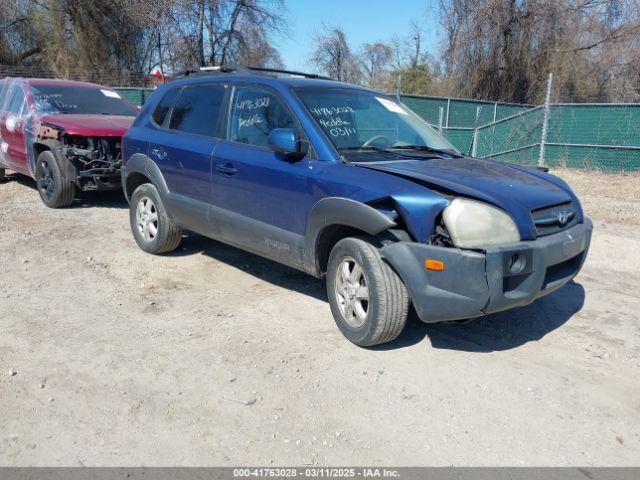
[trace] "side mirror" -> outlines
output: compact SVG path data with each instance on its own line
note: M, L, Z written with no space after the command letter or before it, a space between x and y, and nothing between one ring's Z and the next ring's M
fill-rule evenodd
M288 159L297 160L304 158L307 154L309 149L309 145L307 141L300 140L296 140L296 135L293 129L280 128L272 130L269 134L268 141L269 148L282 155Z

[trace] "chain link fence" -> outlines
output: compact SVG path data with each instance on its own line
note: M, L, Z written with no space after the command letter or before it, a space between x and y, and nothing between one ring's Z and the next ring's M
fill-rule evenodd
M538 106L407 95L400 97L404 103L442 133L459 149L467 154L526 165L594 169L611 172L623 172L640 171L640 104L612 104L578 103L548 104L547 135L543 134L545 119L545 105Z
M109 86L135 87L138 88L151 88L160 83L170 80L170 77L164 77L158 74L145 74L122 72L116 70L110 71L100 71L84 69L72 69L66 70L62 73L48 69L30 66L22 66L4 65L0 64L0 78L7 76L12 77L37 78L59 78L77 81L91 82Z
M551 106L545 154L545 164L554 167L584 168L615 172L640 171L640 104L557 104Z
M171 80L171 78L157 74L144 75L138 74L100 72L82 69L69 70L63 75L58 75L55 71L29 66L12 66L0 64L0 79L5 77L42 78L60 78L77 81L90 82L113 87L134 106L143 105L157 86Z

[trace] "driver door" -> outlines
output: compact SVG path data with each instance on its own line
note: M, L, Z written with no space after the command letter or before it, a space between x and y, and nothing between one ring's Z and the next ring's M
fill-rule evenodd
M308 157L296 162L288 161L268 147L268 137L271 130L278 128L292 128L301 136L302 130L283 98L273 90L265 86L245 84L236 86L233 92L228 115L227 138L219 144L213 155L213 204L212 215L225 225L223 233L227 241L259 254L296 266L300 263L300 251L308 213L312 206L312 186L309 178L313 171L313 161Z

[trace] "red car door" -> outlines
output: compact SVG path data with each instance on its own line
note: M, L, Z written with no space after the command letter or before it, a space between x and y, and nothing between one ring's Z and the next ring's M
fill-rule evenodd
M7 156L8 152L8 140L6 137L9 135L5 128L5 123L7 116L8 103L10 100L13 88L13 84L8 81L3 80L0 84L0 167L7 167L9 164L9 160Z
M23 89L19 84L15 84L10 93L11 97L5 101L6 110L2 115L1 123L2 123L0 135L2 136L2 151L7 150L4 154L4 162L9 169L25 174L31 175L27 163L27 148L25 132L25 128L27 128L28 112L25 93Z

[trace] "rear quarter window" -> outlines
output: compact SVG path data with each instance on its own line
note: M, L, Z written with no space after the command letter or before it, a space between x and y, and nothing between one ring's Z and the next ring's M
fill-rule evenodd
M217 136L217 127L219 118L225 95L225 89L223 85L203 85L185 88L173 107L169 124L170 129L207 136Z
M153 121L158 125L163 125L167 115L171 107L174 103L179 93L179 89L172 89L163 96L162 100L158 104L155 109L152 115Z

